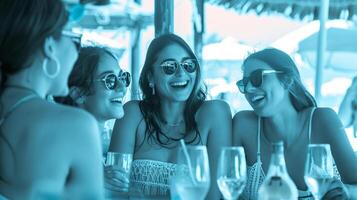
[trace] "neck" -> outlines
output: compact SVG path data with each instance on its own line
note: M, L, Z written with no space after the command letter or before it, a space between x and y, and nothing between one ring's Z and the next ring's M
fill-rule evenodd
M184 110L185 102L171 102L163 101L161 104L161 108L160 112L161 116L161 119L165 124L170 125L177 125L183 122L184 120Z
M285 145L289 146L300 132L300 128L301 114L294 109L295 108L291 106L290 108L280 112L271 117L265 118L264 119L264 134L269 141L272 142L276 142L281 140L283 141Z
M41 80L33 79L29 80L29 78L26 78L30 75L28 73L24 72L20 72L14 75L10 76L9 76L5 84L4 83L5 87L11 88L15 88L17 89L26 91L26 90L38 95L40 97L44 99L46 98L47 93L45 89L44 88L45 83L41 82Z

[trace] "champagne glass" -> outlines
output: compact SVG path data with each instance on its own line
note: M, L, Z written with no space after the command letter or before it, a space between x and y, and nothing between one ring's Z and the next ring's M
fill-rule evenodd
M204 200L208 192L210 184L210 176L208 156L206 146L187 146L187 148L185 149L181 147L178 148L177 159L177 164L176 168L175 173L171 180L171 190L170 188L171 199L198 200Z
M237 199L242 192L245 186L247 177L246 172L246 164L245 155L243 147L237 146L233 147L223 147L220 154L217 172L217 182L220 190L225 200L230 200Z
M310 191L313 195L315 199L321 199L328 189L329 184L333 178L333 159L330 148L330 144L311 144L308 146L308 150L307 159L305 165L305 173L304 178L307 185Z

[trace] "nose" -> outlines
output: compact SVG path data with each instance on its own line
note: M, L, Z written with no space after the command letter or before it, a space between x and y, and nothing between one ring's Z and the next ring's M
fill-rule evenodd
M182 63L178 64L178 69L176 71L175 75L178 76L182 76L185 72L185 70L182 64L180 64Z
M125 94L127 89L125 84L124 80L118 80L118 84L116 88L115 87L115 91L122 92Z

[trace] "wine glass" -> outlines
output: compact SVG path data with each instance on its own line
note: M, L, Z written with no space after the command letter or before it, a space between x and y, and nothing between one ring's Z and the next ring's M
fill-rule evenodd
M230 200L237 199L242 192L246 184L247 175L246 174L246 164L245 155L243 147L237 146L232 147L223 147L220 154L217 172L217 182L220 190L225 200Z
M175 173L171 180L171 187L170 189L171 199L197 200L201 200L205 199L209 189L210 183L210 176L208 156L206 146L187 146L187 152L181 147L178 148L177 159L177 163Z
M307 159L305 165L305 173L304 178L307 185L310 191L313 195L315 199L321 199L328 189L329 185L333 178L333 159L330 148L330 144L309 144L308 149Z

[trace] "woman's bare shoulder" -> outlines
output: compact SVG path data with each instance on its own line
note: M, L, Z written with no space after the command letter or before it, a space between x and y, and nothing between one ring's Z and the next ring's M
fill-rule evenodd
M75 135L88 138L97 137L93 135L97 135L98 131L98 127L97 120L89 113L85 110L64 105L46 102L33 108L35 110L29 111L32 113L28 123L29 128L33 130L33 132L41 132L50 136L54 136L64 138L71 138Z
M342 123L339 118L337 114L333 109L325 107L318 107L320 108L316 108L313 114L312 121L312 128L313 132L318 132L319 137L336 137L338 132L344 132L344 129Z
M129 123L136 126L142 120L143 116L140 105L141 101L137 100L133 100L124 104L124 114L123 118L117 120L117 122L122 122L126 125L129 125Z
M85 152L89 155L94 155L94 152L100 152L99 140L100 142L98 125L94 117L84 110L58 104L38 101L31 105L26 111L29 116L22 124L24 126L18 130L16 139L14 136L13 140L17 145L16 151L22 152L18 154L29 156L25 159L39 160L37 159L51 160L51 164L41 166L41 169L47 170L49 166L57 170L57 174L63 173L69 167L70 163L77 162L83 158L83 152ZM56 158L57 159L52 162L52 158ZM92 159L98 158L93 156Z
M252 142L252 135L256 135L252 133L257 131L257 115L252 111L244 110L236 113L233 118L233 139L239 141L239 143L243 143L245 144L250 143L251 140Z
M224 101L220 100L208 100L204 102L203 103L199 109L198 112L200 112L204 114L213 113L225 113L229 112L230 114L230 107L228 103Z
M250 110L244 110L236 113L233 118L233 123L236 125L243 125L247 124L256 123L257 119L257 115L252 111Z
M124 111L126 115L127 113L128 112L128 114L141 114L141 110L140 105L141 101L137 100L131 100L124 104ZM127 112L125 112L126 110Z
M80 126L78 127L87 126L92 127L93 124L97 125L97 122L93 115L83 109L67 106L65 105L55 104L53 105L48 105L48 112L46 112L46 115L48 115L48 119L58 123L64 126L67 126L75 128L75 127Z

